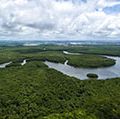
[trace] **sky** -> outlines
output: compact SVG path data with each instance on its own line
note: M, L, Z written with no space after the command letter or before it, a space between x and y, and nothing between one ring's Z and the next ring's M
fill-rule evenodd
M6 39L9 40L14 39L21 40L41 40L45 39L50 40L56 39L63 40L100 40L100 39L105 40L119 40L120 36L120 0L0 0L0 40Z

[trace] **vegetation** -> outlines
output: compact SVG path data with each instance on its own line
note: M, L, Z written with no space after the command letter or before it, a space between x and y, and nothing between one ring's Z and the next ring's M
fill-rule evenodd
M0 62L4 62L8 60L12 60L14 62L10 66L4 69L0 69L0 119L81 119L119 119L120 115L120 78L104 80L79 80L75 78L67 76L55 70L49 68L41 61L48 60L59 62L63 62L67 59L76 60L82 56L75 56L63 55L62 50L58 51L56 46L56 48L52 47L52 51L44 51L33 53L33 51L30 53L17 52L19 51L23 51L30 48L26 47L2 48L0 50ZM23 66L20 65L20 62L24 59L29 59L29 62ZM93 55L83 55L84 59L91 57L92 60ZM37 47L35 48L42 49ZM50 49L50 45L48 48ZM88 61L91 62L93 61Z
M75 110L75 111L63 113L64 114L53 114L45 117L42 119L97 119L97 117L93 114L87 113L86 111L82 110Z
M119 91L120 89L120 79L114 79L103 81L105 80L98 80L92 81L94 80L88 80L84 81L73 78L68 77L52 69L50 69L40 61L35 61L27 63L25 66L21 66L9 67L5 69L1 69L0 72L0 118L18 119L27 118L41 118L39 119L46 118L57 118L56 115L57 115L63 118L63 119L66 118L66 114L69 117L77 116L78 118L83 116L86 119L90 116L91 118L94 117L98 119L104 118L107 119L105 118L113 119L111 118L117 119L120 115L120 99L119 101L120 95Z
M82 45L84 46L77 45L79 46L74 46L73 48L73 46L68 49L67 51L79 53L90 54L104 55L119 56L120 56L120 46L118 45L119 46L114 45L116 46L112 45Z
M0 63L2 63L10 61L10 60L14 62L22 62L23 59L26 59L30 61L43 61L47 60L49 61L63 63L67 60L69 61L68 64L77 67L89 67L87 68L105 67L110 66L115 64L115 60L107 58L100 56L98 56L90 54L74 55L67 55L63 54L63 49L59 47L58 47L59 49L58 50L56 46L49 47L51 46L43 46L39 47L18 47L11 48L13 47L8 48L4 48L0 50Z
M76 55L71 56L70 54L68 57L68 62L69 60L68 64L76 67L83 67L84 68L85 67L90 68L105 67L110 66L115 64L115 60L106 58L104 57L92 55L79 55L81 56L78 55L74 56Z
M99 77L97 76L99 75L90 73L88 74L87 75L88 78L92 78L95 79L93 78L97 79Z

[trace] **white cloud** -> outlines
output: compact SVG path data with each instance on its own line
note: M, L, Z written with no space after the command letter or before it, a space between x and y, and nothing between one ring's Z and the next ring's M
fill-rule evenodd
M79 0L70 0L66 1L62 0L0 0L0 38L4 37L8 38L11 37L16 38L20 38L43 39L41 38L55 39L59 38L64 39L68 38L72 39L95 38L95 39L100 38L119 38L120 36L120 14L108 14L103 11L104 7L109 7L120 4L119 0L88 0L87 2L83 2Z

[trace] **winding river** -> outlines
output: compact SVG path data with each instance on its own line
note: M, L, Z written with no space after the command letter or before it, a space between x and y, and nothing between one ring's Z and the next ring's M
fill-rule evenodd
M27 62L27 60L25 58L21 64L21 66L24 66Z
M50 68L52 68L63 73L64 74L68 75L69 76L77 78L82 80L87 79L88 79L87 76L88 73L93 73L98 75L100 77L97 79L108 79L113 78L120 77L120 57L106 56L104 57L110 58L116 60L116 64L112 66L108 67L100 68L77 68L73 66L68 65L68 62L70 61L66 60L64 64L59 63L55 63L47 61L43 62ZM65 51L63 51L64 54L69 55L82 55L78 53L72 53ZM12 63L12 61L7 63L1 64L0 63L0 68L4 68L8 65ZM24 66L27 62L27 61L25 58L21 64L21 66Z
M9 65L13 62L11 60L10 62L6 63L0 64L0 69L7 68L5 67ZM25 58L21 64L20 62L21 66L24 66L27 62L27 60Z
M72 77L75 77L82 80L87 79L88 79L86 75L89 73L93 73L98 75L100 77L97 79L106 79L120 77L120 57L106 56L104 57L110 58L116 60L116 64L112 66L108 67L100 68L78 68L71 66L67 64L70 61L67 61L63 64L59 63L55 63L47 61L45 61L45 64L50 68L52 68L58 71L62 72L62 73ZM70 53L65 51L62 53L70 55L80 55L82 54L76 53Z
M7 63L0 64L0 68L4 68L8 65L12 63L12 61L11 61Z

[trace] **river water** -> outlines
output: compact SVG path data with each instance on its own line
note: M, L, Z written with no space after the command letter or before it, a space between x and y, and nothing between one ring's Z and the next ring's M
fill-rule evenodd
M12 63L11 61L7 63L0 64L0 68L4 68L8 65Z
M104 57L110 58L116 60L116 64L112 66L108 67L98 68L77 68L66 64L70 61L67 61L63 64L59 63L55 63L47 61L45 61L45 64L50 68L52 68L58 71L62 72L62 73L72 77L75 77L82 80L87 79L88 79L87 76L88 73L93 73L98 75L100 77L97 79L106 79L120 77L120 57L106 56ZM78 55L80 54L69 53L64 51L64 54L74 55Z
M120 77L120 57L106 56L104 57L110 58L116 60L116 64L112 66L108 67L98 68L77 68L73 66L71 66L67 64L70 61L66 60L67 61L63 64L59 63L55 63L47 61L43 62L50 68L52 68L58 71L62 72L62 73L72 77L75 77L82 80L87 79L88 79L87 76L88 73L93 73L98 75L100 77L97 79L106 79ZM71 53L64 51L63 53L67 55L80 55L82 54L76 53ZM0 64L0 68L4 68L8 65L12 63L13 62L7 62L9 63ZM22 66L26 64L27 62L27 61L25 58L21 64Z
M13 62L11 61L7 63L0 64L0 69L5 68L7 68L5 67L9 65ZM20 62L21 66L24 66L27 62L27 60L25 58L22 62L21 64Z

